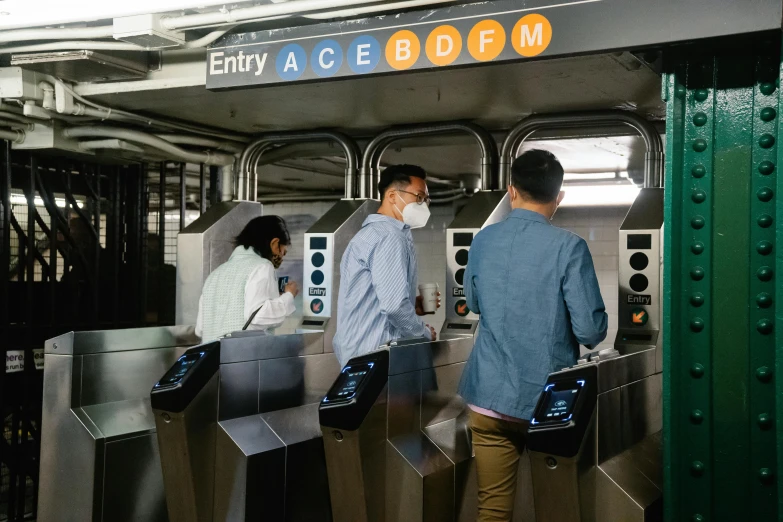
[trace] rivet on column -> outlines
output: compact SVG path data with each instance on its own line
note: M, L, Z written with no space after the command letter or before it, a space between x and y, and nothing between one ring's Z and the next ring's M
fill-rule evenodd
M769 202L773 198L774 194L773 190L768 187L763 187L758 190L756 194L758 199L763 202Z
M699 112L694 115L693 120L694 125L700 127L706 124L707 122L707 116L704 112Z
M692 167L692 176L696 178L701 178L705 176L706 174L706 169L703 164L698 164Z
M705 371L704 366L698 363L694 363L690 369L690 373L692 377L698 379L702 377L704 375Z
M691 250L693 254L698 255L702 254L705 248L703 243L698 241L694 243L693 243L691 247Z
M759 173L763 175L769 175L774 172L775 168L774 164L770 161L763 161L759 164L758 169Z
M769 335L773 330L773 324L771 320L764 318L766 319L761 319L757 322L756 327L757 331L763 335Z
M697 267L693 267L690 271L690 275L692 279L698 281L703 279L705 275L705 272L703 268L699 266L695 266Z
M775 145L775 140L774 136L768 133L764 133L759 139L759 145L763 148L768 149Z
M767 266L763 266L757 270L756 274L759 280L766 282L771 280L773 276L773 270Z
M768 228L772 225L773 221L773 217L767 214L762 214L762 215L758 217L757 222L758 225L763 228Z
M768 484L772 482L774 475L770 468L761 468L758 473L759 480L764 484Z
M772 297L769 293L761 292L756 297L756 301L757 305L761 308L768 308L772 305L773 301Z
M758 380L765 383L770 381L772 377L773 373L769 367L765 366L762 366L757 369L755 373Z
M704 321L701 317L696 317L691 320L690 325L691 330L695 332L700 332L704 329L705 325Z
M703 305L705 300L704 296L701 292L697 292L691 295L690 301L691 305L695 307L699 307Z
M691 198L693 202L698 204L703 203L706 199L706 193L704 190L700 189L694 189L692 192Z
M704 415L702 411L698 409L694 409L691 413L690 418L692 423L695 424L700 424L702 423L704 419Z
M770 82L761 83L759 87L762 94L767 95L767 96L772 94L775 90L775 84Z
M774 108L770 107L765 107L767 108L763 108L760 112L760 117L763 121L768 122L773 120L776 116L776 112Z
M704 152L707 148L707 144L706 140L700 138L694 140L692 146L694 151L699 152Z
M758 423L759 427L763 430L767 430L772 427L772 417L767 413L763 413L758 416Z
M700 461L694 461L691 465L691 472L693 475L698 477L703 475L705 469L705 465Z
M700 215L696 215L698 216L694 216L691 220L691 224L692 228L697 229L697 230L703 228L706 222L704 217Z
M698 102L702 102L704 101L708 98L709 94L707 90L703 89L699 89L694 92L694 97Z
M764 240L757 243L756 248L758 253L765 256L770 254L773 249L773 244L769 241Z

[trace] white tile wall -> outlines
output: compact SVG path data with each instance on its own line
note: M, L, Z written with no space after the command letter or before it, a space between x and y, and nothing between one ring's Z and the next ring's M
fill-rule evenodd
M592 255L601 291L609 317L609 331L602 347L612 346L617 329L618 317L618 258L619 252L618 235L619 227L628 211L628 207L588 207L582 208L564 208L558 211L553 221L555 225L572 231L586 240ZM426 227L413 231L419 265L419 282L435 282L444 290L446 279L446 229L455 216L455 209L451 206L436 206L431 208L431 217ZM292 239L292 244L280 275L289 275L301 284L302 276L303 236L307 228L331 208L332 202L265 204L264 215L275 214L281 216L288 221ZM445 311L441 309L427 321L438 331L445 319ZM297 309L301 310L301 300L297 301Z

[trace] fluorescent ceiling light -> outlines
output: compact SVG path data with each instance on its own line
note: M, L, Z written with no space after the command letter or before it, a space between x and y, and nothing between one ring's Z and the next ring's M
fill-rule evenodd
M26 195L16 194L11 194L10 198L11 204L22 205L27 205L28 201ZM65 204L66 202L64 198L55 198L55 203L57 207L61 208L65 208ZM43 207L45 206L43 201L40 197L36 196L34 199L34 205L37 206ZM76 201L79 208L83 208L83 202Z
M615 172L592 172L590 173L564 173L564 181L598 180L612 179L616 179L617 175ZM619 175L622 178L628 178L627 172L620 172Z
M625 184L621 185L564 185L565 196L560 207L608 206L628 206L632 204L640 192L640 188L630 184Z

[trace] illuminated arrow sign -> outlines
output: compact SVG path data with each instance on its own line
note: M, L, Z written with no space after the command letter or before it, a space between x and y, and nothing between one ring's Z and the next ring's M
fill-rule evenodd
M466 301L462 300L461 300L456 303L455 308L455 312L456 312L458 316L463 317L467 316L470 312L467 305Z
M319 299L314 299L311 303L311 311L316 314L320 314L323 310L323 302Z
M631 315L632 323L637 326L642 326L646 324L649 318L649 315L646 310L638 308L631 311Z

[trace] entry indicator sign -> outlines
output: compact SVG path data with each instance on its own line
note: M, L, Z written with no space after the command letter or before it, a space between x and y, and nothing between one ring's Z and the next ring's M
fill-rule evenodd
M463 317L467 316L470 312L470 311L465 300L459 300L455 305L455 311L458 316Z
M320 299L314 299L311 303L310 307L312 312L315 314L319 314L323 312L324 308L324 304L322 300Z
M631 311L631 320L633 325L638 326L644 326L648 322L649 316L648 312L645 310L640 308L636 308Z
M627 294L626 299L627 297L627 304L644 305L651 305L652 303L651 299L651 295L634 294Z

